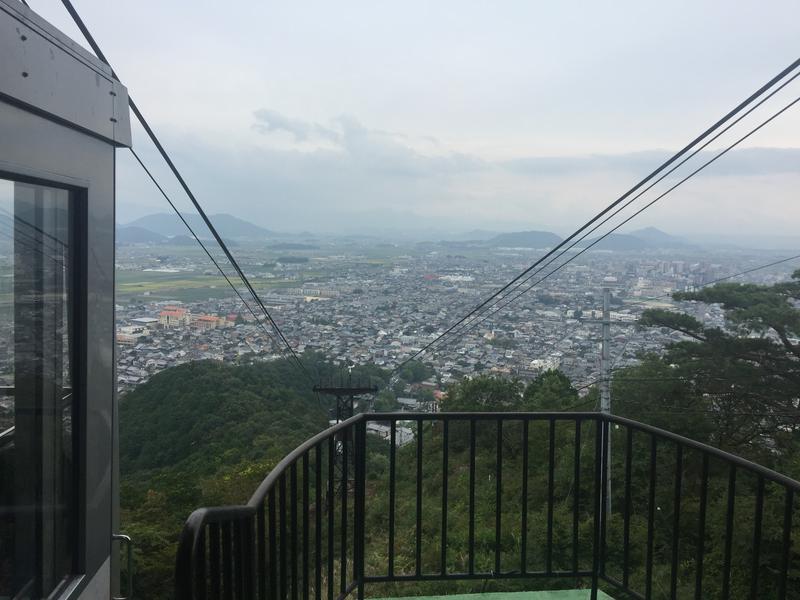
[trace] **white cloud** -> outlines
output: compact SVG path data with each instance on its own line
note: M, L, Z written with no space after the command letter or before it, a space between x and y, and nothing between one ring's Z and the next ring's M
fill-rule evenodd
M179 162L207 209L244 216L268 228L286 230L354 231L374 228L387 229L439 228L449 230L479 228L516 229L537 228L568 232L608 204L663 161L671 153L661 150L614 155L534 157L494 161L448 150L439 144L430 152L422 152L417 138L369 128L352 116L337 116L324 125L264 108L254 114L265 140L288 133L297 147L243 144L224 148L208 141L173 139L168 146L179 150ZM633 225L656 224L677 233L691 231L698 222L719 232L746 225L752 231L796 231L800 220L794 191L800 178L800 149L749 148L733 151L636 220ZM126 214L125 200L152 206L158 202L141 182L132 189L130 184L121 186L122 215ZM644 203L679 178L678 172L642 199ZM704 152L681 170L683 174L712 155ZM123 171L120 182L130 181Z

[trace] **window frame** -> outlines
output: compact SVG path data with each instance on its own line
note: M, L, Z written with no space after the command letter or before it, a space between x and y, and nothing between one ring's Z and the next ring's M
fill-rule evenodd
M71 478L71 510L73 517L70 525L72 557L71 572L55 585L53 589L41 598L68 598L77 593L83 580L87 574L86 552L87 548L87 512L86 493L87 443L87 356L88 252L88 205L89 189L88 182L79 182L72 178L49 174L45 177L31 175L29 169L9 170L0 161L0 180L59 189L68 192L69 213L68 222L70 241L69 268L70 301L69 312L73 322L72 334L69 340L70 374L72 381L72 392L70 401L72 434L71 440L73 463ZM40 582L43 562L43 556L36 556L36 577Z

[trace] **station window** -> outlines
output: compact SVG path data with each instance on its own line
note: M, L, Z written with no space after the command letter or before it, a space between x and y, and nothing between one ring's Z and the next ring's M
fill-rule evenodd
M77 570L78 508L77 411L78 407L76 317L79 282L76 255L76 191L0 178L0 598L46 598L65 584Z

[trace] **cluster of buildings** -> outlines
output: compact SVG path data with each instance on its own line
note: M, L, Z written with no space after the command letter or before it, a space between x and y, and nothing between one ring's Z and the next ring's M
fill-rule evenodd
M206 331L235 326L238 314L219 315L200 313L193 313L188 307L171 305L162 307L157 316L146 316L129 318L126 325L118 325L116 337L117 344L121 346L134 346L151 337L155 329L191 328L200 331Z
M555 274L544 284L526 291L503 309L467 322L419 358L434 369L436 387L440 390L452 381L482 373L495 373L530 379L549 369L561 369L580 387L599 378L603 288L612 289L611 354L614 368L634 364L641 353L656 352L681 337L678 333L635 327L639 317L646 308L674 306L669 293L692 289L763 260L760 256L745 258L739 255L674 259L640 253L588 253ZM469 256L433 248L397 249L392 257L379 262L357 252L331 254L293 266L282 288L273 281L259 295L296 351L316 350L339 363L374 364L389 370L424 348L466 312L528 266L540 252L525 249L501 250ZM262 327L234 296L183 303L149 297L117 306L120 389L130 389L159 370L191 360L270 360L279 354ZM704 322L723 324L723 313L718 307L690 306ZM253 272L252 278L258 290L259 273ZM766 273L764 283L778 275Z
M270 340L262 328L255 323L252 315L239 315L233 301L224 300L187 304L156 301L144 304L117 305L117 375L119 391L126 391L142 383L161 370L195 360L214 360L234 362L245 356L267 360L276 357Z

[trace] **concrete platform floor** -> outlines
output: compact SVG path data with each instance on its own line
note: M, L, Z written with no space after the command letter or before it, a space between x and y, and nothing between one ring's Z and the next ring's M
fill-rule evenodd
M590 590L561 590L557 591L519 592L498 592L471 594L463 594L432 596L419 596L413 597L413 600L589 600L590 596ZM601 591L598 594L598 600L615 600L610 596ZM396 598L388 598L382 600L412 600L409 598L404 599Z

